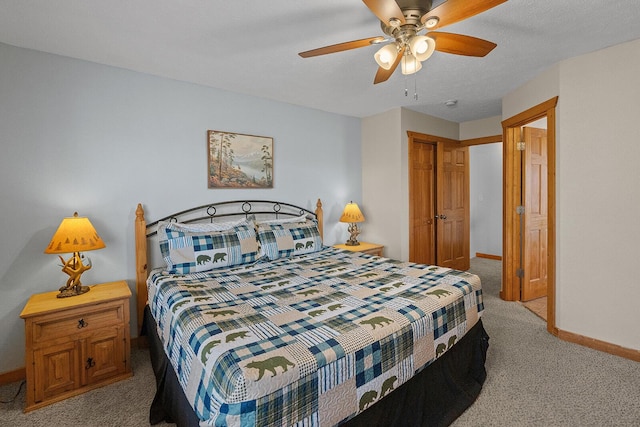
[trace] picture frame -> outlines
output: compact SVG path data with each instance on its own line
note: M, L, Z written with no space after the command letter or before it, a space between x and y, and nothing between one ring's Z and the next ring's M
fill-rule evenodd
M273 138L269 137L243 134L214 130L207 130L207 173L208 189L224 188L243 189L273 188Z

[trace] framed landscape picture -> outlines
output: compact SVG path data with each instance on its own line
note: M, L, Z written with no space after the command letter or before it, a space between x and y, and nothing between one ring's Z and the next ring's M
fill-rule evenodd
M208 140L208 188L273 188L273 138L212 130L208 130L207 134Z

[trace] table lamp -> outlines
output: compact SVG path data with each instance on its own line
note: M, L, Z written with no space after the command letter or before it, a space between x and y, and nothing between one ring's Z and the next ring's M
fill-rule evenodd
M346 245L351 246L355 246L360 244L357 240L357 236L361 233L356 223L364 222L365 219L357 204L352 202L351 202L346 205L341 217L339 220L341 222L349 223L348 230L350 234L350 238L346 243Z
M83 262L84 255L80 255L80 251L87 251L105 248L105 244L99 236L88 218L84 217L79 217L76 211L73 217L64 218L54 235L44 253L49 254L74 253L66 262L59 254L62 265L62 271L70 276L65 285L59 288L60 292L57 296L59 298L69 297L79 295L88 292L91 288L82 285L80 280L82 273L92 267L91 260L87 257L88 263L86 266Z

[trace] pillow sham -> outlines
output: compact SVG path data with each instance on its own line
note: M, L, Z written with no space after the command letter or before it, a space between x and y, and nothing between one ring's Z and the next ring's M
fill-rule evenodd
M307 221L307 214L306 214L296 217L290 217L281 219L267 220L257 220L254 222L258 225L263 224L274 224L297 223L303 223Z
M167 267L168 272L174 274L188 274L253 262L258 259L258 246L254 226L246 221L226 230L216 231L187 231L181 226L176 227L174 223L164 224L158 228L160 250Z
M302 223L282 223L278 224L262 223L257 223L257 235L260 246L260 257L265 256L271 261L281 258L289 257L318 251L322 249L322 240L318 229L316 220L308 220Z
M158 232L159 236L161 228L168 228L175 231L194 232L224 231L240 225L250 224L244 217L238 220L221 222L197 223L184 223L165 221L159 221L158 226Z

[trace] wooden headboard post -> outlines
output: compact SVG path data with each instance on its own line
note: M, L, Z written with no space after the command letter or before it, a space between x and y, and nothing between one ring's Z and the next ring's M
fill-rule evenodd
M320 234L321 239L323 239L323 214L322 203L319 197L317 201L315 213L318 224L318 230Z
M138 336L141 337L142 322L144 314L144 309L147 302L147 291L146 282L148 274L147 255L147 244L146 221L144 217L144 210L141 204L138 204L136 211L135 228L135 241L136 263L136 303L138 327Z
M147 240L149 234L147 228L147 224L144 215L144 211L142 204L138 204L135 214L135 241L136 263L136 304L138 327L138 337L141 337L141 333L145 307L147 303L148 293L146 281L148 277L148 263ZM321 238L323 238L323 216L322 201L318 199L316 205L315 214L318 224L318 228ZM139 343L143 345L144 340L140 339Z

